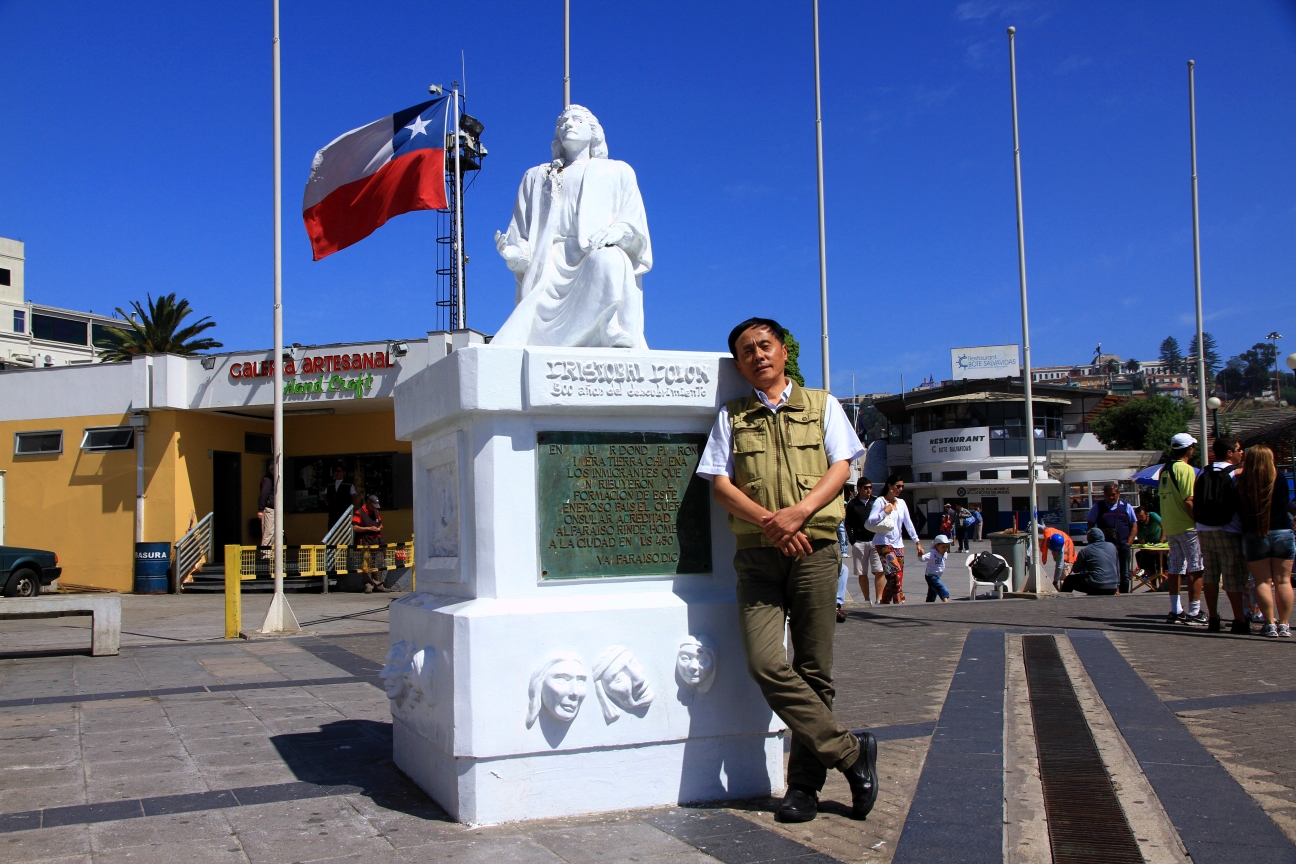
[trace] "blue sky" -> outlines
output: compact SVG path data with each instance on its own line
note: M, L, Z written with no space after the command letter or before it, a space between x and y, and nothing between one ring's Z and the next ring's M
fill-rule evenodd
M1296 340L1296 4L980 2L880 4L821 0L821 35L833 388L839 393L895 390L924 376L948 377L950 347L1020 341L1006 27L1016 25L1033 354L1036 365L1084 362L1097 342L1126 358L1150 359L1166 334L1186 343L1193 327L1186 60L1196 59L1203 277L1207 325L1228 357L1276 329ZM0 137L0 234L27 241L27 298L68 308L106 311L148 294L176 291L218 322L216 336L232 349L269 346L272 333L270 0L213 4L29 2L0 2L0 79L6 130ZM630 162L639 176L653 237L655 268L644 278L648 340L655 349L722 350L731 323L753 314L777 316L800 338L808 383L819 384L819 318L810 8L807 2L597 4L573 0L573 100L592 108L606 128L612 157ZM434 327L434 214L402 215L359 245L314 263L300 219L300 199L313 153L340 133L425 99L427 84L459 78L459 50L466 52L469 111L484 122L490 155L466 202L470 326L492 333L511 311L515 283L493 249L492 232L504 228L524 169L544 161L562 96L561 3L282 2L286 340L310 343L417 336Z

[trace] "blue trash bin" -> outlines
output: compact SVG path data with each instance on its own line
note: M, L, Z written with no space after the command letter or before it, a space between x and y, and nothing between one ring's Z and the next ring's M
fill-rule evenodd
M171 544L167 542L135 542L134 593L141 594L152 594L169 593L169 573L171 565Z

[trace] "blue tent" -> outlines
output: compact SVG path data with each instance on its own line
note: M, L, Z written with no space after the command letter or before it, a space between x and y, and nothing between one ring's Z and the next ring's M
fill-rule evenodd
M1137 485L1150 486L1154 487L1159 485L1159 475L1164 463L1157 463L1141 470L1132 475L1129 479L1134 480ZM1194 472L1200 474L1200 469L1194 467Z

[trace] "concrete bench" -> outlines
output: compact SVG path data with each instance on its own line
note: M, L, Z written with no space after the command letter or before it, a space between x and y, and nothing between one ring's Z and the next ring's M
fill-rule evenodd
M0 619L30 619L88 615L92 617L92 639L91 652L93 656L115 655L119 653L121 627L121 597L115 594L75 594L36 597L32 598L0 598Z

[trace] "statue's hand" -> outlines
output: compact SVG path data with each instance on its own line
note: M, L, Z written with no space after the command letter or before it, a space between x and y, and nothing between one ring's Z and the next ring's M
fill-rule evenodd
M632 229L622 223L615 223L605 228L599 230L592 234L587 249L592 250L609 246L620 246L633 237Z
M498 252L503 258L509 269L516 271L519 267L523 266L524 250L518 246L509 244L506 236L498 230L495 235L495 240Z

